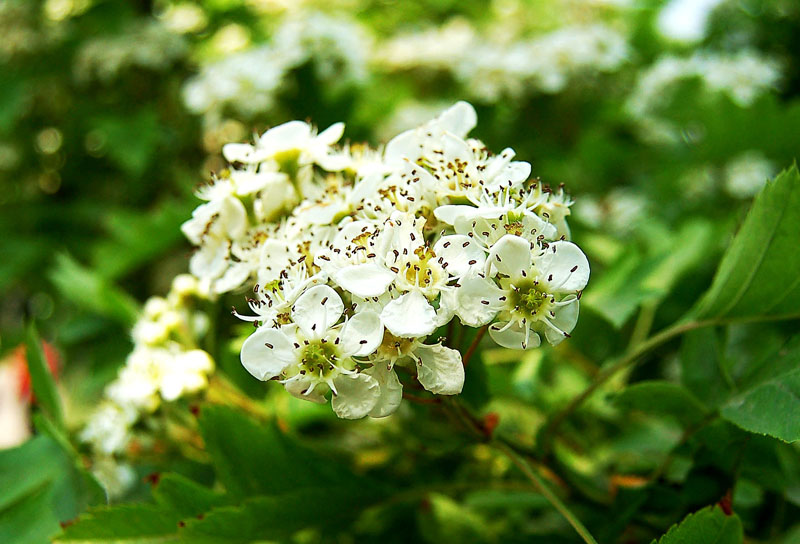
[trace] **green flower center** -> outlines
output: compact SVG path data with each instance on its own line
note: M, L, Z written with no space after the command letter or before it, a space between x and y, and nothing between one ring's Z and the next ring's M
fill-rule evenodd
M334 371L339 357L335 346L329 342L315 341L303 347L301 359L299 365L299 373L304 375L309 374L321 377L324 379L330 376Z
M550 308L552 301L552 296L540 289L537 283L531 280L526 280L522 282L517 281L510 289L509 304L513 312L522 314L529 319L533 320L545 314Z

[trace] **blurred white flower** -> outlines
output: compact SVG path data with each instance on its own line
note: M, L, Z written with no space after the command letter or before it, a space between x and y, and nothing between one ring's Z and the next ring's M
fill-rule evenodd
M727 193L736 198L749 198L755 196L766 183L768 179L772 178L777 172L775 164L768 160L760 151L754 150L740 154L725 165L724 174L724 186Z

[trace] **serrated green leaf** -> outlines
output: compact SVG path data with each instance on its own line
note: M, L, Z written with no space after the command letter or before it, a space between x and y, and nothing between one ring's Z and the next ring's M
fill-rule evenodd
M54 543L87 543L108 544L125 542L127 544L170 544L180 542L178 531L179 516L175 513L157 506L145 504L132 504L92 509L77 522L65 528L62 534L54 539Z
M722 416L744 429L755 433L766 434L787 442L800 440L800 372L800 368L764 382L730 400L721 410Z
M66 254L61 254L56 257L56 265L49 275L61 294L79 307L115 320L126 326L132 326L139 314L138 305L134 299L95 272L81 265L70 256Z
M215 492L195 482L177 474L163 474L159 480L152 493L155 501L162 506L173 510L182 516L195 516L209 510L213 507L227 504L228 500L224 495Z
M39 405L58 427L63 428L64 423L60 397L56 388L55 381L47 363L42 349L41 340L34 324L30 322L26 336L26 360L31 379L31 383L36 400Z
M624 409L634 409L649 413L673 416L685 425L696 424L709 414L704 404L687 389L681 385L665 381L643 381L628 387L614 398L615 404Z
M741 228L723 257L711 287L691 314L697 320L718 319L790 318L800 316L800 254L796 250L800 225L800 175L795 164L765 186L756 199Z
M653 544L697 544L701 543L726 544L741 544L744 538L742 525L740 519L735 514L728 516L718 507L710 506L689 515L679 524L674 526L663 536L657 540L653 540Z
M200 519L190 519L185 522L185 528L181 533L184 542L229 544L268 540L286 541L297 531L312 528L321 528L327 536L348 527L361 511L372 503L372 498L352 496L351 490L324 486L311 489L296 490L270 497L255 497L245 500L241 505L213 509Z

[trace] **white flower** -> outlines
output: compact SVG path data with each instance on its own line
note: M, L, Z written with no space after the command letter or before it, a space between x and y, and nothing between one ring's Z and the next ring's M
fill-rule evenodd
M104 402L92 415L80 435L81 440L91 444L96 451L109 455L120 452L128 445L130 438L130 429L136 419L135 409L123 407L111 402Z
M775 165L770 161L759 151L749 151L737 156L725 166L725 190L732 196L736 198L749 198L757 194L766 183L768 179L775 175L776 171Z
M337 123L317 135L315 129L307 123L300 121L290 121L266 131L257 141L255 145L230 143L223 146L223 155L228 161L248 164L259 163L269 160L301 166L312 164L317 164L327 170L334 171L341 170L347 166L347 162L340 156L332 154L330 147L340 139L344 130L344 123Z
M502 346L517 349L529 349L539 345L540 339L535 329L544 333L548 341L554 345L560 343L574 327L577 321L579 304L577 294L585 287L589 277L589 263L578 247L570 242L558 241L550 243L534 257L530 242L516 235L505 235L492 248L486 265L492 276L500 275L499 284L504 294L489 299L491 304L499 306L498 322L489 327L490 337Z
M310 288L297 299L291 310L291 323L278 328L261 327L246 340L242 348L241 359L244 366L252 375L261 380L267 380L278 377L291 394L324 403L324 394L329 390L333 392L332 408L341 417L350 419L364 417L373 409L380 395L380 385L371 376L358 372L355 357L364 357L374 351L381 342L383 331L379 316L373 312L365 311L359 312L342 324L337 325L345 307L336 291L325 285L318 285Z
M202 390L208 385L207 376L214 370L214 361L207 352L196 349L179 354L163 367L160 378L159 391L164 401L173 401L185 395Z

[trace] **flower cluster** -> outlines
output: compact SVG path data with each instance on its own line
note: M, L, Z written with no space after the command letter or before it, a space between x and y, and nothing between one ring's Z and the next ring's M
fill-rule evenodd
M96 38L86 41L81 47L76 56L74 71L77 79L82 82L88 82L95 79L107 83L112 80L128 67L139 67L156 71L166 70L175 62L186 55L188 48L183 37L170 31L166 26L156 22L149 22L130 26L123 34Z
M530 177L530 164L515 160L510 147L495 156L480 141L466 137L477 121L473 107L461 101L431 121L396 136L381 150L355 144L336 146L345 128L339 123L318 134L309 124L295 121L270 129L252 144L227 144L222 153L232 165L198 193L205 202L183 226L184 233L198 248L189 265L204 289L219 294L242 288L252 289L248 312L233 312L256 327L241 348L241 362L259 380L277 380L294 396L322 404L330 397L334 412L342 418L381 417L394 413L401 401L403 388L395 369L402 368L432 394L458 395L465 379L460 352L435 339L437 330L450 324L488 328L489 335L501 346L524 350L539 346L543 335L552 345L561 342L576 325L580 294L589 278L589 264L578 246L568 241L567 218L572 201L561 188L553 189Z
M300 13L283 21L270 43L249 50L238 52L203 67L201 73L188 81L183 90L184 102L193 113L202 113L212 125L229 108L246 117L266 111L273 105L276 95L285 83L288 72L312 60L317 76L335 86L346 86L363 80L366 76L366 52L370 47L369 40L364 29L348 19L326 15L318 12Z
M197 307L197 301L203 298L197 281L192 275L184 274L175 278L167 297L152 297L146 303L141 316L133 330L134 348L115 380L106 388L105 399L89 420L81 435L82 440L89 443L100 458L110 458L124 451L132 438L132 429L142 415L154 413L163 402L169 402L206 388L209 374L214 370L214 362L208 353L196 347L198 341L207 331L207 318Z
M541 35L507 42L480 35L467 22L456 19L445 26L407 35L400 35L387 41L375 54L376 65L381 69L389 71L425 68L449 72L480 100L494 102L505 96L518 96L531 89L546 93L557 93L563 90L570 80L581 75L615 71L628 60L628 48L625 38L611 27L602 24L569 26Z
M188 81L184 88L184 102L191 111L202 114L213 125L228 109L249 118L272 107L291 70L311 61L318 77L334 88L357 85L365 81L368 67L378 73L424 69L448 73L464 86L465 91L484 101L494 102L505 96L519 96L532 90L547 93L559 93L576 77L618 70L628 60L629 50L625 37L606 24L572 25L541 35L516 37L510 41L507 32L499 36L481 34L467 20L455 19L445 25L410 33L377 38L366 27L354 20L322 13L301 11L280 21L269 43L231 54L202 68L201 73Z
M749 107L759 96L772 89L776 88L781 76L778 63L774 60L754 52L745 50L731 55L704 52L683 58L670 55L662 57L640 74L636 85L626 104L627 111L648 131L650 138L659 141L677 141L680 137L680 131L660 115L659 111L673 99L675 87L681 82L694 79L699 81L707 92L724 94L741 107Z

